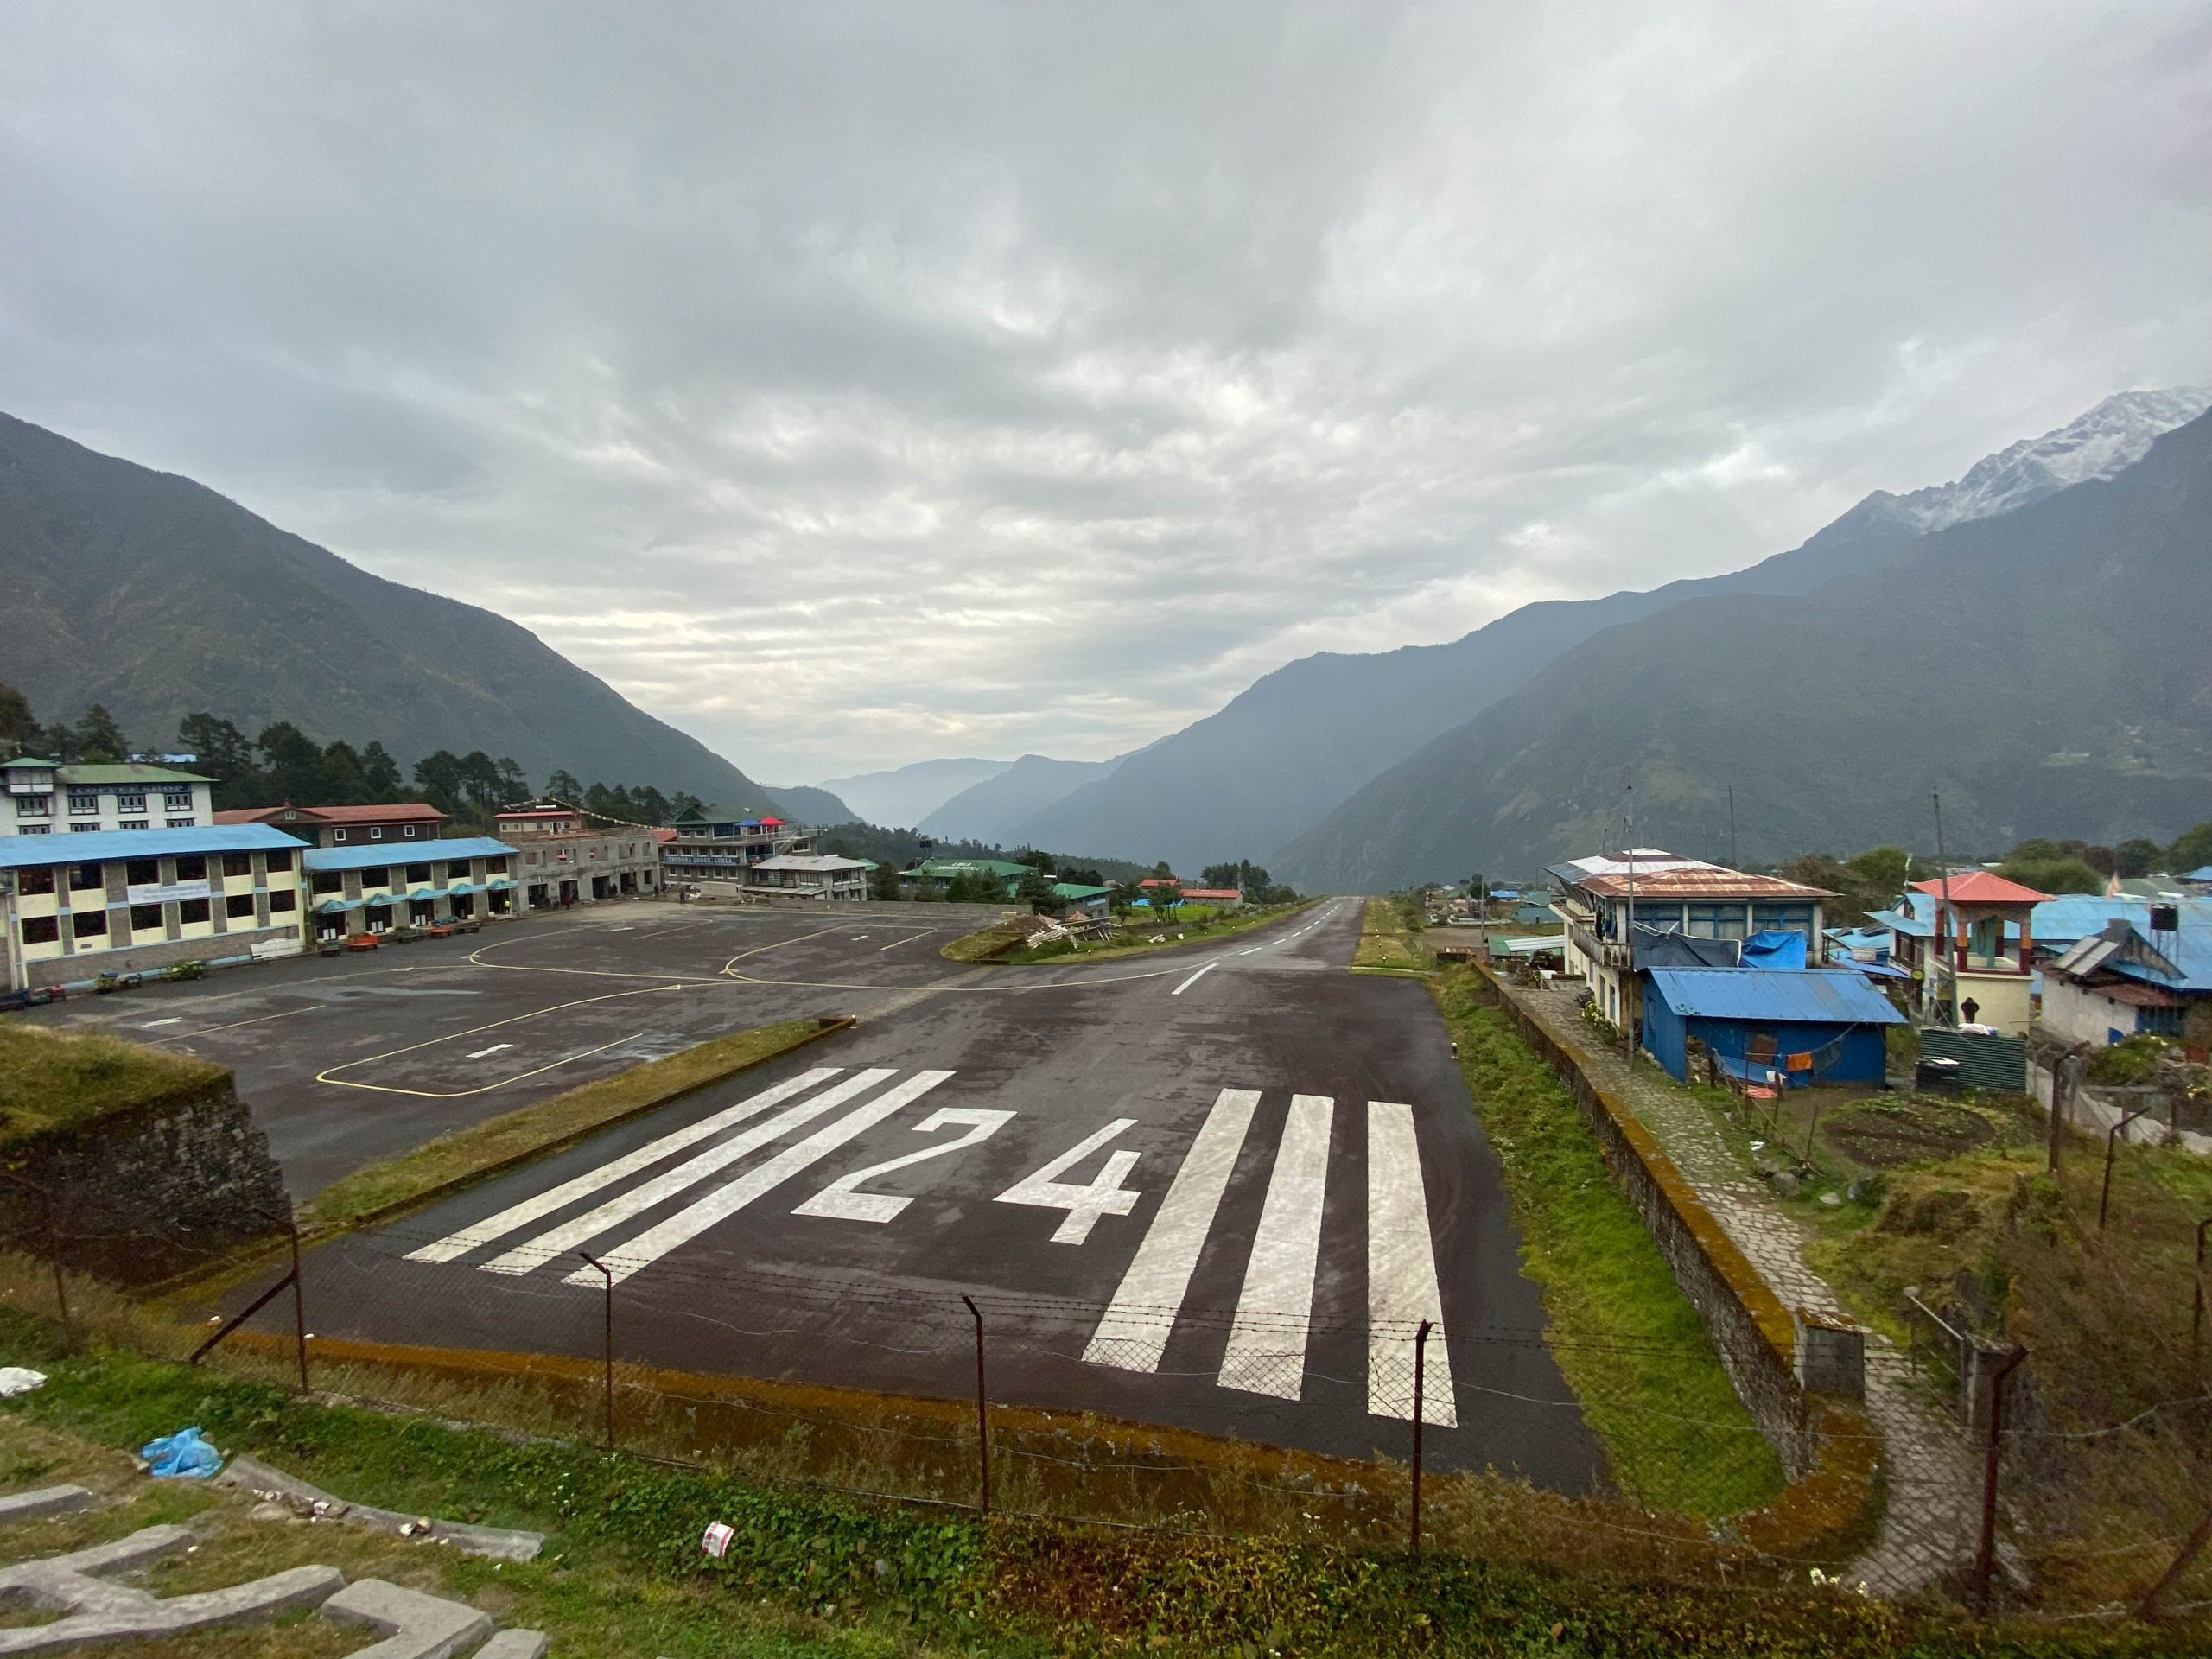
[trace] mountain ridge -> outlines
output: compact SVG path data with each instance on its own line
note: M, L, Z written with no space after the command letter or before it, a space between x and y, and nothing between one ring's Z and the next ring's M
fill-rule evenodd
M517 624L488 610L378 577L192 480L110 456L19 418L0 414L0 573L16 611L8 677L40 709L60 713L102 702L141 740L167 741L185 713L207 710L251 730L289 720L318 740L378 741L406 763L441 748L512 758L538 784L557 769L597 782L641 784L713 799L772 804L771 793L704 744L640 709Z
M1802 594L1836 577L1879 563L1918 536L1933 516L1960 523L2003 512L2067 486L2063 474L2101 477L2139 457L2166 422L2207 394L2187 388L2116 393L2070 423L1985 457L1959 480L1902 495L1874 491L1799 544L1737 571L1581 600L1542 601L1521 607L1454 641L1370 654L1315 653L1265 675L1217 712L1154 743L1106 779L1088 784L1015 828L1015 837L1041 845L1080 845L1140 861L1164 857L1179 868L1248 855L1272 866L1306 832L1382 772L1521 686L1551 661L1594 635L1701 595L1726 593Z
M2212 785L2212 665L2200 643L2212 620L2205 556L2212 537L2212 415L2160 435L2135 465L2061 489L2011 512L1958 521L1909 542L1888 560L1801 595L1712 594L1606 632L1564 653L1522 688L1389 769L1277 855L1280 873L1309 886L1363 888L1486 871L1527 874L1548 859L1619 842L1632 779L1636 838L1693 854L1727 856L1726 789L1734 784L1743 857L1755 862L1813 849L1843 851L1889 840L1926 849L1930 793L1942 790L1952 851L1991 851L2029 833L2105 839L2172 832L2199 817Z

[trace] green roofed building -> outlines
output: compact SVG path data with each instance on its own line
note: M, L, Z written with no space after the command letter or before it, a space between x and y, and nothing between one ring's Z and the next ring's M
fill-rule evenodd
M963 879L971 887L979 881L995 884L1010 899L1021 880L1033 872L1030 866L1007 861L990 859L933 858L924 861L902 873L901 880L911 885L930 887L939 893L948 890L955 880Z
M0 765L0 836L207 828L213 824L211 779L167 766L135 762L69 764L24 756Z

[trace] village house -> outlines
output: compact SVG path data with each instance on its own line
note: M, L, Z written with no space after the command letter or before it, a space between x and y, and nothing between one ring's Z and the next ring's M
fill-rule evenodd
M668 880L743 882L748 867L779 854L811 853L812 839L782 819L752 810L728 806L704 806L677 814L671 825L675 836L661 846L661 855Z
M0 766L0 836L35 836L60 832L105 833L212 827L212 779L198 774L139 762L68 764L23 756Z
M425 802L336 805L299 805L288 801L275 806L223 810L213 814L217 823L267 823L321 847L368 845L439 838L448 816Z
M2140 918L2116 918L2095 933L2080 938L2044 966L2037 1024L2043 1032L2070 1043L2113 1044L2141 1033L2181 1038L2192 1010L2212 1005L2212 920L2189 917L2180 904L2151 904Z
M2035 918L2052 897L1978 868L1913 884L1904 903L1873 918L1892 933L1891 960L1910 976L1916 1010L1925 1023L1971 1025L1986 1025L2012 1035L2026 1035L2031 1023L2037 942Z
M547 798L500 810L495 818L495 833L514 845L521 901L526 909L545 909L617 898L658 894L663 882L663 839L652 827L594 823L576 809Z
M0 837L0 954L7 990L86 984L102 974L144 973L189 961L219 964L297 954L302 946L301 861L309 849L270 825L208 826L98 831L60 836L35 834Z
M873 861L821 854L778 854L752 863L744 872L747 889L821 900L863 901L869 899L868 875L876 867Z
M1631 1029L1638 1016L1636 970L1662 937L1670 966L1693 956L1698 963L1734 966L1742 962L1746 942L1756 943L1763 957L1778 961L1779 936L1795 934L1801 940L1793 961L1799 968L1821 965L1823 906L1834 893L1774 876L1746 873L1649 847L1592 856L1548 867L1554 885L1550 912L1564 924L1564 969L1589 984L1599 1011L1618 1028Z

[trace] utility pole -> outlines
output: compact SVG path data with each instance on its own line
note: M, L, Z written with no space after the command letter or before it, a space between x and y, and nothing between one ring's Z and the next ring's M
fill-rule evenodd
M1727 799L1730 855L1730 865L1732 868L1740 868L1737 836L1736 817L1733 798L1732 782L1727 785Z
M1941 817L1940 791L1932 793L1942 900L1938 931L1948 991L1949 1023L1954 1029L1959 1025L1958 957L1952 935L1953 919L1948 861L1944 848Z
M1636 849L1633 830L1632 783L1624 786L1628 802L1624 813L1624 849L1627 863L1627 900L1624 936L1626 943L1626 975L1623 982L1620 1012L1624 1053L1632 1067L1636 1052L1634 1004L1636 988L1635 966L1635 900Z

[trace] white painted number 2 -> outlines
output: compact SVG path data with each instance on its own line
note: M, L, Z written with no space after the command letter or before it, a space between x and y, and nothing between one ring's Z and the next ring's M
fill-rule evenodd
M1064 1209L1068 1212L1051 1238L1056 1243L1083 1243L1101 1216L1128 1214L1141 1193L1120 1185L1138 1159L1137 1152L1122 1150L1113 1152L1091 1183L1078 1185L1062 1181L1058 1178L1134 1124L1135 1120L1125 1118L1115 1121L998 1196L997 1202Z
M911 1197L863 1192L856 1190L864 1181L930 1160L941 1157L987 1140L1016 1114L1009 1110L950 1108L938 1109L913 1128L919 1134L954 1126L968 1126L969 1132L955 1140L876 1164L840 1178L795 1208L793 1214L880 1223L893 1221L912 1201Z

